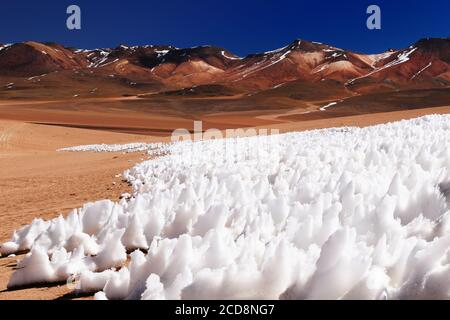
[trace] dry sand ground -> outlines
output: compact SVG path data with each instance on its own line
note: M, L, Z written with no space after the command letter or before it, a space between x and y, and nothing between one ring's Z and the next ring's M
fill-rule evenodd
M117 133L105 130L108 125L116 126L120 123L126 132L137 132L136 128L147 125L145 132L150 132L162 124L157 122L164 118L164 131L184 125L188 127L192 119L171 116L167 118L147 115L145 124L142 119L142 114L136 113L132 121L121 120L117 115L111 114L103 118L103 130L81 129L62 126L36 124L24 122L33 120L26 117L20 118L27 113L22 108L15 114L12 106L4 108L0 106L0 242L7 240L13 230L31 222L33 218L40 217L47 219L68 213L71 209L79 207L87 202L102 199L117 200L122 193L130 191L128 185L116 176L148 156L141 153L124 154L120 153L79 153L57 152L57 148L85 144L144 142L167 140L161 137L162 130L158 132L159 137L154 136ZM364 126L420 116L433 113L450 113L450 107L442 107L393 112L297 122L286 122L262 123L255 113L233 113L209 115L206 120L220 128L233 124L239 124L261 128L277 128L282 132L351 125ZM0 299L43 299L76 298L65 285L7 291L6 285L19 257L0 258ZM44 111L51 115L53 124L64 123L70 118L66 113L58 120L58 114ZM91 127L95 127L95 123L101 115L93 111ZM127 129L125 125L132 123L137 127ZM82 118L89 119L89 113L83 113ZM40 112L31 115L45 118ZM13 118L17 120L1 120Z

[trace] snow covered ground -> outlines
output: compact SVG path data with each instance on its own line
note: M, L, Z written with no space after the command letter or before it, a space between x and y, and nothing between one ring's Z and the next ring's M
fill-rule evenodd
M167 145L160 143L154 143L148 144L150 143L137 142L139 143L119 144L110 144L112 145L104 144L86 145L71 147L63 148L56 151L64 152L101 152L138 152L155 150L160 150Z
M50 221L37 220L13 234L11 241L0 246L2 256L30 250L10 279L9 287L79 278L78 291L95 292L98 299L411 299L419 298L450 299L450 115L434 115L411 120L364 128L327 129L285 134L275 137L256 137L198 142L183 142L160 146L163 156L137 165L123 174L134 186L133 198L115 203L107 200L88 204L74 211L66 218L60 217ZM101 151L128 150L128 146L103 147Z

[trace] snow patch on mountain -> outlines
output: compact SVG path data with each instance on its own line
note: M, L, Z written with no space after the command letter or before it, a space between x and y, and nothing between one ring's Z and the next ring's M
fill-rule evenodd
M339 102L332 102L328 104L321 107L320 110L320 111L324 111L330 107L331 107L337 104Z
M0 52L7 49L13 45L11 44L3 44L5 45L0 45Z
M417 77L424 71L430 67L432 66L432 62L429 62L429 63L415 74L411 77L411 81L412 80Z
M244 58L238 57L233 57L226 54L224 50L221 51L222 56L228 59L233 60L241 60Z
M396 59L379 68L377 68L367 74L357 78L352 79L347 82L347 85L350 84L354 83L354 81L371 76L372 75L388 68L390 68L406 62L409 61L410 57L418 48L416 47L410 47L408 51L404 51L398 54Z

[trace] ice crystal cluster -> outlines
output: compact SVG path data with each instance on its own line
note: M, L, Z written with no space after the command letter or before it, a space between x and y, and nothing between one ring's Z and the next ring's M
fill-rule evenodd
M116 203L108 200L90 203L68 215L49 221L37 219L17 232L0 249L2 256L29 250L10 279L9 287L64 281L72 277L79 278L78 291L95 293L98 299L412 299L420 298L439 299L450 298L450 115L432 116L364 128L327 129L285 134L275 137L253 137L195 142L183 142L160 146L164 156L138 164L123 175L135 188L132 197ZM114 149L127 150L125 145Z

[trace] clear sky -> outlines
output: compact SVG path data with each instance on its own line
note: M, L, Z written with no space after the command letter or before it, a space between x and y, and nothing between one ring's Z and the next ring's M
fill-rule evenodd
M273 1L269 0L226 0L220 1L206 0L39 0L2 0L0 6L0 44L30 40L43 41L52 41L79 48L114 47L119 44L139 45L148 44L170 44L179 47L188 47L205 44L219 45L239 55L270 50L283 46L297 38L322 42L355 51L370 53L380 52L390 48L405 47L424 37L450 37L450 1L446 0L342 0L338 1L316 0ZM71 4L80 5L82 12L82 31L69 31L66 27L66 7ZM366 9L371 3L381 6L382 16L382 29L370 31L366 27Z

